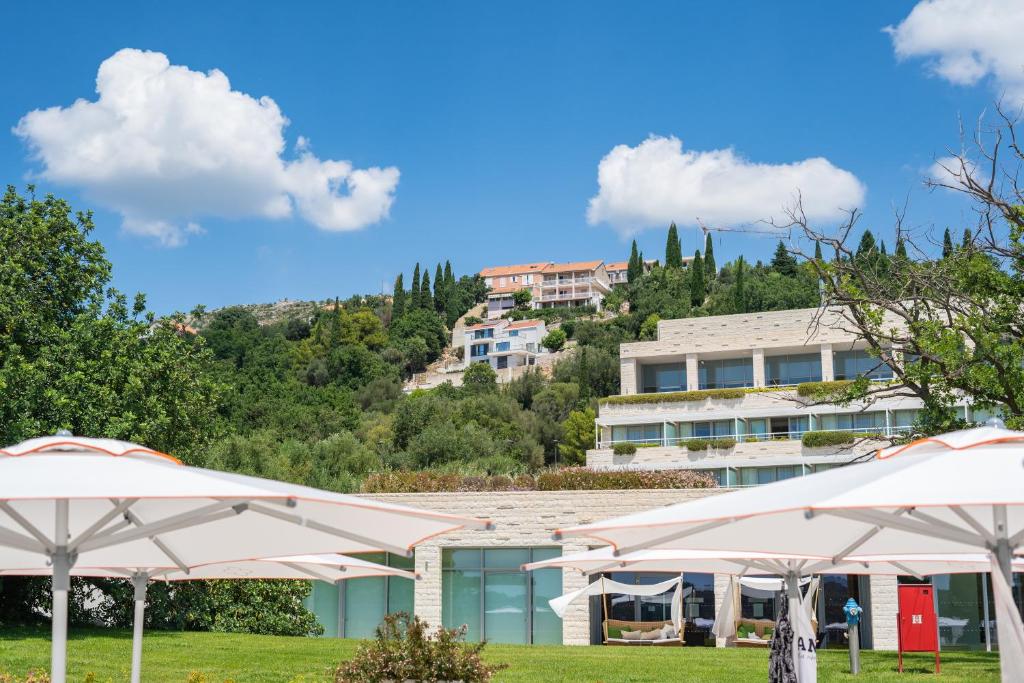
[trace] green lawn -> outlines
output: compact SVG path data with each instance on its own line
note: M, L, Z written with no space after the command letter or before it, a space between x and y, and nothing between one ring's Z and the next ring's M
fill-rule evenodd
M749 649L584 647L490 645L485 651L489 660L510 665L496 679L499 683L550 681L604 682L725 681L732 683L767 680L767 651ZM147 634L144 652L143 680L149 683L184 683L192 672L202 672L207 682L319 683L330 680L327 673L337 662L353 655L359 641L331 639L313 639L205 633L154 632ZM947 683L999 681L998 656L981 653L948 653L943 656L943 670L940 680L931 675L932 659L930 655L913 655L908 661L909 674L897 675L895 653L863 652L861 677L849 676L847 654L841 650L819 652L819 681L940 681ZM127 681L130 656L130 633L95 630L74 632L69 643L70 681L80 683L92 672L97 683ZM0 631L0 671L23 675L31 668L46 668L49 656L48 632L33 630Z

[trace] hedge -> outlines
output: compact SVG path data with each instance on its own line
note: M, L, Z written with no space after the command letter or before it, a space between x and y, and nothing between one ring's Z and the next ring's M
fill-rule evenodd
M833 394L837 393L846 388L853 383L851 380L837 380L833 381L804 382L797 386L797 394L802 397L813 397Z
M436 492L596 490L639 489L672 489L711 488L717 485L714 479L709 475L689 470L667 470L659 471L637 470L592 470L582 466L544 470L536 476L522 474L513 478L503 475L484 477L425 471L394 471L371 474L364 482L361 491L365 493L423 493Z
M714 389L691 391L633 394L608 397L602 401L609 405L634 404L644 404L668 402L684 402L701 401L711 399L736 399L741 398L749 392L743 388L731 388L729 389Z
M809 448L826 447L830 446L849 445L860 439L880 438L878 434L872 433L863 433L839 431L810 431L803 433L801 439L802 445Z
M721 449L728 449L733 448L736 444L736 440L731 437L718 437L716 438L694 438L688 439L680 443L680 446L685 448L690 451L703 451L710 448Z
M627 455L634 455L637 451L637 445L630 442L621 442L613 444L613 453L620 456Z

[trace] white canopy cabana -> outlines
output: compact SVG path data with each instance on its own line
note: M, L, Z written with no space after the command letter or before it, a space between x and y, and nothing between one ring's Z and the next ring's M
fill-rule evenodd
M1006 586L1011 585L1012 557L1024 543L1024 434L993 425L920 440L909 445L880 452L874 461L587 525L558 531L555 538L590 537L611 544L619 555L647 548L671 548L750 551L830 557L836 562L854 555L890 557L918 554L964 554L991 553L992 568ZM1000 607L1007 617L997 620L1004 682L1024 678L1024 650L1015 653L1014 643L1024 643L1024 627L1015 606ZM1007 591L995 590L997 598Z
M420 577L415 573L343 555L331 554L295 556L203 565L193 568L187 573L176 567L151 568L147 570L127 568L75 567L70 571L72 576L99 578L118 578L131 579L134 587L134 604L131 683L139 683L141 679L142 641L144 627L146 599L149 581L179 582L194 580L237 579L265 579L318 580L334 583L350 579L384 576L390 576L416 580ZM49 571L38 569L15 570L0 570L0 576L49 576Z
M621 583L604 577L600 577L583 588L549 600L549 604L557 616L563 618L567 608L572 603L580 599L598 595L617 594L623 594L633 596L657 596L673 589L671 600L671 620L676 630L681 632L682 626L682 601L686 593L682 586L682 575L654 584L641 585Z
M407 556L416 544L440 534L464 528L490 528L490 521L431 512L276 481L186 466L171 456L127 442L62 435L31 440L0 450L0 568L53 568L53 633L51 670L54 683L66 681L66 640L67 596L71 568L77 565L93 567L161 567L173 564L183 572L200 565L258 557L340 552L387 551Z

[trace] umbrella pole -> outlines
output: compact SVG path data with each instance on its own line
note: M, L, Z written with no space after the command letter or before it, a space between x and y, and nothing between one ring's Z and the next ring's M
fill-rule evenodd
M1008 586L1012 589L1013 583L1012 560L1012 548L1010 547L1006 505L995 505L993 509L993 524L996 541L994 545L993 552L1000 573ZM1016 625L997 617L996 622L998 640L999 644L1015 642L1013 631ZM1000 655L1001 680L1005 682L1017 680L1022 672L1015 670L1015 665L1010 661L1013 657ZM1010 605L1008 611L1016 611L1016 605Z
M797 612L800 608L800 600L799 575L791 568L785 575L785 585L786 589L790 624L793 634L792 650L791 653L795 674L796 672L798 683L800 678L799 653L799 627L797 621Z
M148 583L148 576L143 573L136 573L132 578L134 589L134 598L135 602L134 611L131 674L131 683L140 683L141 677L142 647L145 612L145 606Z
M51 675L52 683L66 683L68 594L70 586L70 559L67 546L68 540L69 501L65 499L56 501L55 540L55 549L52 559L53 568L52 587L52 625L51 648Z

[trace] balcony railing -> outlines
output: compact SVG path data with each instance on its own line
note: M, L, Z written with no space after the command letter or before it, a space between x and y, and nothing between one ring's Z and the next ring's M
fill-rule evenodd
M735 434L726 434L711 436L667 437L648 439L612 439L599 441L597 448L611 448L618 443L632 443L640 447L667 447L684 445L688 441L712 441L720 439L727 439L734 440L737 444L773 441L785 441L800 440L805 433L813 431L820 431L850 433L858 435L871 435L883 438L889 438L909 433L914 429L912 425L901 426L856 428L800 430L796 431L751 433L739 435Z
M588 284L594 281L594 278L589 276L582 276L580 277L570 278L548 279L543 280L541 284L542 288L548 288L560 286L579 284Z

